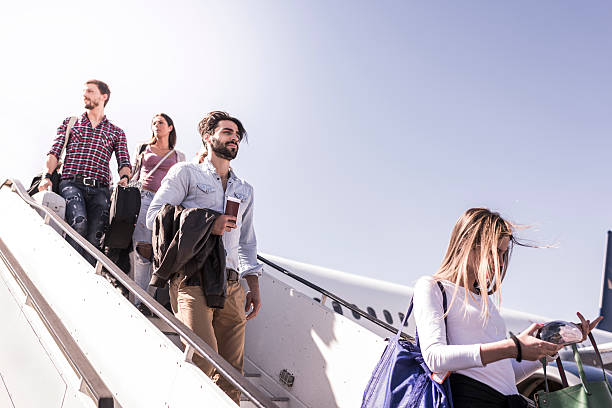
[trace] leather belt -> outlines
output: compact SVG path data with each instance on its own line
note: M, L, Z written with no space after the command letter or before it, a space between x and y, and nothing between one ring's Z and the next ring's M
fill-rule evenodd
M239 279L239 275L237 271L231 269L227 269L227 281L230 282L237 282Z
M186 284L188 286L200 286L201 284L200 273L195 273L194 275L187 279ZM238 273L234 270L230 269L226 269L227 281L230 282L238 282L240 277ZM184 277L184 271L180 271L179 274L180 278Z
M86 186L98 188L99 187L108 187L108 184L106 183L91 177L73 176L67 176L64 180L70 180L78 182Z

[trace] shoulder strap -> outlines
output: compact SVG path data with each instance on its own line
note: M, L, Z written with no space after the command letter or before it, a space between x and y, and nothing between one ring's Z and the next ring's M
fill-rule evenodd
M66 149L69 139L72 128L78 120L79 119L75 116L70 117L70 118L66 128L64 144L63 143L62 149L60 153L60 157L59 162L61 163L59 167L63 167L64 158L65 158Z
M399 328L397 336L401 333L401 330L404 326L412 312L413 308L413 301L414 295L410 303L408 310ZM443 286L440 281L436 281L437 284L442 294L443 302L443 309L445 315L447 311L447 300L445 291ZM447 325L447 316L444 317L445 323L445 328ZM447 345L448 343L448 334L446 333Z
M448 334L446 328L448 327L446 314L447 312L447 300L445 290L443 285L440 281L436 281L440 290L442 294L443 300L443 309L445 316L444 315L445 325L445 331L447 343L448 345Z
M173 149L169 151L157 164L147 175L147 177L150 177L159 167L174 151L174 149Z
M76 116L75 116L70 117L70 118L66 128L64 144L62 148L62 154L63 154L65 150L68 143L68 142L72 128L78 119Z
M148 145L147 143L143 143L138 146L133 168L132 170L132 174L131 181L136 181L139 179L140 171L142 164L142 160L143 154L146 149Z
M140 177L140 171L142 166L142 162L144 155L145 151L149 145L149 143L142 143L138 146L137 150L136 157L132 171L132 176L131 181L138 181Z

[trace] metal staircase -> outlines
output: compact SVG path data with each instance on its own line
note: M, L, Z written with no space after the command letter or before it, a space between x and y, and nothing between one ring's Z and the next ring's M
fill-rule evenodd
M130 279L105 256L77 233L52 211L32 200L19 182L8 180L0 188L0 233L4 246L0 245L0 251L7 269L22 270L23 274L13 273L10 285L27 288L29 305L33 303L43 321L54 321L59 324L45 325L50 333L60 331L63 324L66 340L54 340L62 350L81 350L83 358L82 367L89 366L107 391L99 392L90 386L77 386L76 390L91 397L95 406L134 407L191 407L196 400L202 406L215 407L236 406L214 383L190 362L190 356L196 351L205 358L258 408L276 407L271 399L254 386L204 342ZM0 361L11 363L2 365L0 373L9 398L28 402L19 406L34 406L35 393L28 393L27 389L39 389L50 380L39 373L43 358L28 362L32 369L24 372L19 361L10 358L18 346L0 349ZM186 348L183 353L147 319L101 275L103 268L132 294L140 299L156 316L185 342ZM57 232L57 228L76 241L98 261L95 268L85 261ZM75 368L85 384L94 383L93 377L83 375ZM0 324L7 322L4 311L0 311ZM65 347L64 342L69 340L77 346ZM51 404L45 406L66 406L61 398L57 405ZM52 364L63 365L60 360L54 359ZM28 294L40 291L39 298ZM35 336L48 336L38 331ZM34 344L28 351L36 352ZM42 219L37 210L44 214Z
M367 381L386 344L380 337L345 317L336 313L265 271L259 282L264 304L258 316L247 323L244 371L243 376L103 255L50 210L31 199L18 181L7 180L0 188L0 237L6 238L7 251L15 251L15 263L22 264L34 287L38 288L95 371L111 393L94 405L122 407L190 407L197 401L198 405L211 407L236 406L213 382L191 363L191 356L197 351L242 392L241 407L280 408L349 407L358 406ZM259 256L268 267L284 274L334 300L391 332L395 329L369 315L340 298ZM147 319L100 274L104 269L135 297L139 298L155 316ZM98 260L94 269L59 234L70 236ZM1 379L10 396L13 380L8 379L0 366ZM0 349L0 361L10 351ZM0 310L0 325L4 321Z

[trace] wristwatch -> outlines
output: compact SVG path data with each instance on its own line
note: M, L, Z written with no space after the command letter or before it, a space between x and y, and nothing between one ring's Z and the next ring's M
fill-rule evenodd
M43 179L51 179L52 175L51 173L45 173Z

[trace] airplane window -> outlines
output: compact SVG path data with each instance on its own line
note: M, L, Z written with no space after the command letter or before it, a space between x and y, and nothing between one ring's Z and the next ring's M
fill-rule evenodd
M339 314L343 315L343 312L340 304L336 301L332 301L332 306L335 312L339 313Z
M367 307L367 309L366 309L368 313L369 314L375 318L377 317L375 312L373 308L371 307Z
M399 317L400 321L403 321L405 317L405 316L402 312L398 312ZM404 327L408 327L408 322L407 320L404 324Z
M354 311L352 311L352 313L353 317L357 320L361 318L361 315L358 313ZM358 307L354 304L351 305L357 308Z
M393 324L393 320L391 314L388 310L383 310L383 312L385 319L389 324Z

